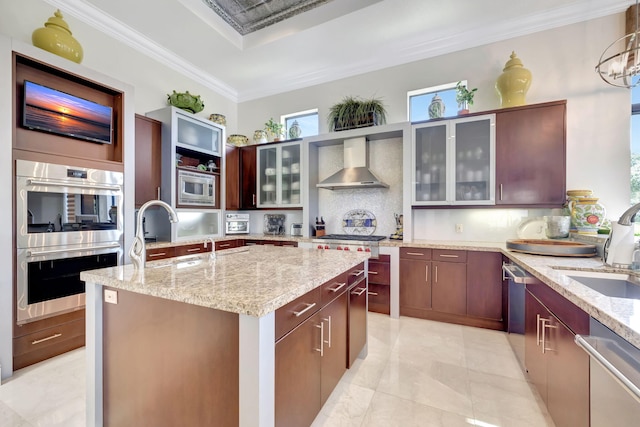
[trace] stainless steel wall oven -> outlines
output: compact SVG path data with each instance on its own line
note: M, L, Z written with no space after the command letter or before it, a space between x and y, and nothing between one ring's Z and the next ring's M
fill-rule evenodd
M84 307L85 303L84 284L79 277L81 271L117 265L122 262L122 220L123 174L119 172L18 160L16 164L16 241L17 257L16 282L17 323L21 324Z

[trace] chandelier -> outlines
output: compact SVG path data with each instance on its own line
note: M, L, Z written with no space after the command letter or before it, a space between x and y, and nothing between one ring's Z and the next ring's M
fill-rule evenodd
M640 34L638 26L638 0L636 0L635 8L631 5L630 10L634 12L635 31L628 34L617 40L607 47L602 54L596 67L596 71L607 84L618 87L628 88L632 88L636 86L640 83L640 77L634 78L640 75Z

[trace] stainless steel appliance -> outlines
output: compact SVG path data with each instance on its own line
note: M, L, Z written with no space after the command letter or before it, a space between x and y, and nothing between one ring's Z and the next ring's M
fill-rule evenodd
M379 253L379 242L386 239L386 236L368 235L331 234L327 234L311 241L320 250L334 250L371 252L371 257L378 257Z
M197 206L204 207L215 207L215 192L216 176L211 174L203 173L193 171L177 170L177 205L187 205L193 207Z
M526 273L522 268L515 264L511 263L503 263L502 269L503 273L503 280L508 280L508 294L507 325L508 339L513 350L522 368L524 369L524 350L525 316L525 286L532 280L532 276Z
M18 160L16 164L16 258L17 262L16 279L17 323L21 324L84 307L84 283L79 280L80 271L116 265L122 262L122 224L123 174L118 172Z
M591 356L590 371L590 427L629 426L637 425L640 418L640 350L596 320L591 317L590 324L590 336L575 335L575 342Z
M226 218L225 229L226 234L249 234L250 226L250 214L226 214Z
M291 230L290 232L291 236L302 236L302 224L300 223L292 223L291 226Z

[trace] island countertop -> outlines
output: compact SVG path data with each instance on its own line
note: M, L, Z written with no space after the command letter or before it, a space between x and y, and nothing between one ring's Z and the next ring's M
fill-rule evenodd
M86 282L210 308L241 314L259 317L271 312L366 260L370 254L363 252L322 251L289 247L251 246L216 252L214 259L209 253L181 258L148 262L145 269L137 269L132 264L81 272L81 279Z

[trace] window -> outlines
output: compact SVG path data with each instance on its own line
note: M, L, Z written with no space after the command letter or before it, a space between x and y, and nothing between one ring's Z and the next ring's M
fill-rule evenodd
M457 82L437 86L410 91L407 93L408 99L408 120L411 122L421 121L430 119L428 112L429 105L436 94L443 100L445 106L444 115L446 117L457 116L458 106L456 99L456 88ZM466 87L468 81L464 80L460 82Z
M301 137L306 137L316 135L319 133L319 122L318 109L313 109L289 114L281 116L281 123L284 123L286 134L286 139L289 139L289 131L294 121L296 121L301 129Z

